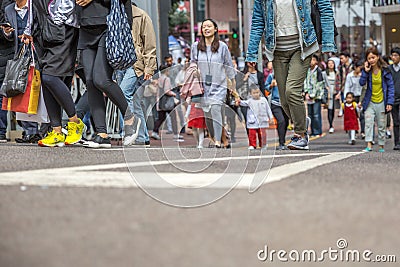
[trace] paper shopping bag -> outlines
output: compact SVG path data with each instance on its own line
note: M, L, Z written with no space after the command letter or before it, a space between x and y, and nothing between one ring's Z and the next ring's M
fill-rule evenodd
M30 114L18 112L16 112L16 119L19 120L24 121L28 121L42 123L48 123L50 122L50 118L49 120L47 109L45 105L43 93L41 88L38 107L37 114Z
M35 69L35 66L31 65L29 71L27 87L25 93L9 98L4 98L3 102L2 109L16 112L20 112L30 114L37 114L40 92L40 87L41 83L40 74L39 70Z

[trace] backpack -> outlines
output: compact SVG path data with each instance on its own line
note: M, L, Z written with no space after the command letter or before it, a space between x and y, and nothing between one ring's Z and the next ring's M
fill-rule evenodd
M359 117L358 111L357 110L357 106L356 102L353 101L353 103L352 101L353 107L356 113L357 117ZM342 110L346 109L345 108L345 104L343 101L341 104Z
M111 67L116 70L123 70L133 66L137 59L131 30L127 15L124 6L120 4L120 0L111 0L111 9L109 14L106 19L108 30L106 34L106 53L108 61Z

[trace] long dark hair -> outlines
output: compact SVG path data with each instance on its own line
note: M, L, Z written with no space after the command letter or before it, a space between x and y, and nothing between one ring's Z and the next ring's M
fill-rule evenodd
M214 35L214 39L211 45L211 51L214 53L218 52L219 46L219 41L218 28L217 23L212 19L208 18L204 20L203 20L201 24L201 35L200 39L198 43L198 50L204 52L206 52L206 43L205 38L203 34L203 23L207 21L211 21L216 29L216 31Z
M371 53L377 56L378 56L378 60L377 64L380 69L387 68L388 66L387 64L382 58L379 54L379 53L376 47L371 47L367 49L365 55L365 59L367 60L369 54Z
M325 69L327 75L329 76L331 71L330 70L328 66L328 64L330 61L333 62L334 68L333 70L336 75L336 66L334 60L330 59L327 61L326 67L326 71Z

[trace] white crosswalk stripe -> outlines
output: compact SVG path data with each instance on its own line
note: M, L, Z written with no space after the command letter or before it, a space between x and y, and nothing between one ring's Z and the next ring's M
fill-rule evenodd
M336 152L334 153L318 153L296 154L270 155L263 156L263 158L269 158L273 157L277 158L290 157L296 158L293 162L261 171L256 174L252 173L206 173L170 172L161 172L155 173L151 167L149 171L135 172L132 176L128 169L128 165L123 163L85 166L62 168L31 170L16 172L5 172L0 174L0 185L54 186L89 187L124 188L138 187L134 180L140 180L140 187L155 188L163 188L188 187L192 188L210 185L224 174L224 181L237 180L241 177L240 181L235 188L249 189L255 176L263 176L262 183L268 183L277 182L295 175L318 167L327 164L342 160L359 154L363 152ZM128 164L131 170L137 167L161 166L175 163L210 161L210 159L197 159L195 160L185 160L167 161L167 160L148 162L137 162ZM212 159L213 162L232 160L257 160L261 156L245 156L243 157L225 157ZM227 184L221 183L216 184L214 188L230 188L233 184L228 182ZM305 156L313 156L314 158L301 160ZM160 176L164 182L160 183ZM126 170L119 170L126 168Z

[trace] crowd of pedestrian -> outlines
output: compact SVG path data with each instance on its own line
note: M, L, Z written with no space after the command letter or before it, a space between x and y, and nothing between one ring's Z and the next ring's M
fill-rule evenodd
M92 0L0 0L1 6L0 55L0 82L4 78L7 60L14 58L23 47L33 46L40 65L42 92L50 123L19 121L25 133L16 142L27 143L37 143L41 146L59 146L79 144L91 148L111 148L111 137L106 121L106 100L111 101L119 110L124 145L150 146L150 139L160 140L163 134L173 133L172 139L177 142L185 142L183 133L193 134L199 149L204 147L204 141L208 136L211 146L217 148L230 148L235 141L238 121L245 125L249 149L267 148L266 130L271 123L276 123L279 150L292 149L309 150L309 138L321 136L323 132L322 110L327 108L328 133L335 134L335 116L343 117L344 129L349 135L348 144L355 145L356 138L365 139L367 152L371 150L377 136L380 153L384 151L385 139L391 137L390 126L390 113L393 119L394 149L400 150L399 136L400 106L399 48L393 48L386 62L374 47L368 48L364 57L352 56L345 51L336 56L334 33L333 11L328 0L320 0L322 32L320 36L315 32L307 10L292 7L291 1L278 0L275 13L271 13L273 1L255 0L253 20L244 70L239 70L237 61L231 54L227 44L219 39L217 23L212 19L205 19L200 25L201 33L198 41L192 44L190 58L174 62L172 55L167 55L158 67L156 53L156 40L152 21L146 13L129 0L112 1ZM114 5L121 5L128 19L136 56L135 63L123 70L112 68L107 54L108 16ZM76 72L88 89L75 104L71 95L71 81ZM62 30L64 41L48 40L44 37L44 29L49 26L49 21ZM0 113L0 142L6 142L7 111L3 109ZM257 64L259 43L264 34L265 40L264 64L261 72ZM94 134L84 138L87 126L93 128ZM286 135L291 126L294 132L292 138L287 142ZM305 30L299 32L298 24ZM83 119L88 116L92 119L88 121Z

